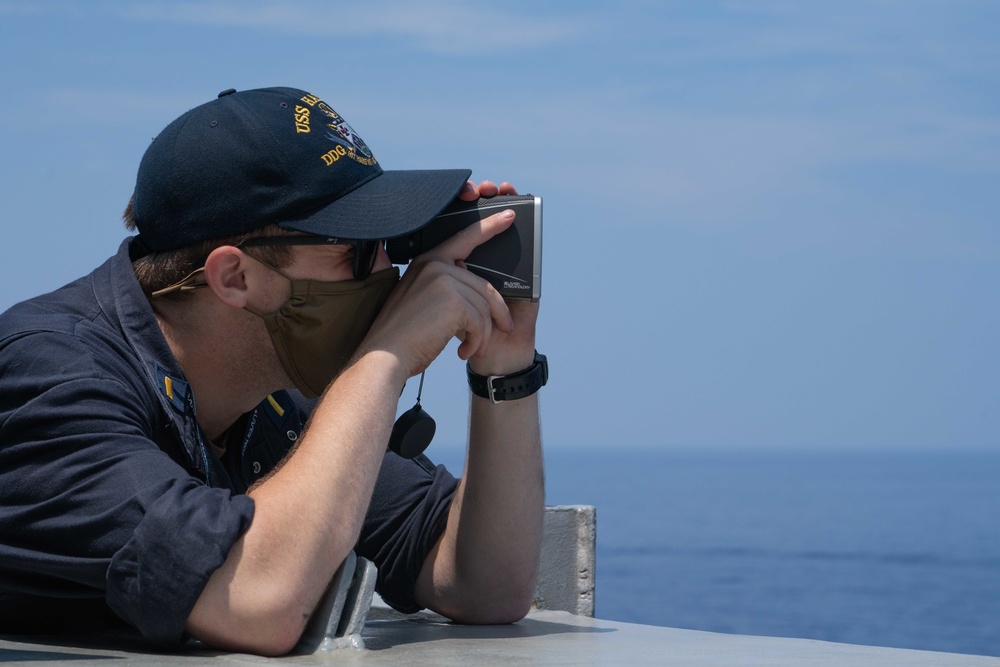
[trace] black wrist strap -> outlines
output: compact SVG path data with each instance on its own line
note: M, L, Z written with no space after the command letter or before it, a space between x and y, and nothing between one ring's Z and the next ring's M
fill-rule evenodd
M471 370L471 366L467 364L467 377L471 391L478 396L488 399L495 404L501 401L516 400L532 395L548 382L548 367L546 357L536 351L533 364L527 368L513 374L484 376L478 374Z

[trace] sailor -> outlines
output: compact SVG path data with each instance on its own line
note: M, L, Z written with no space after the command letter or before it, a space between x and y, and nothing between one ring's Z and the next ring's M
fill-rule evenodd
M159 646L176 646L190 636L220 649L276 655L290 651L339 565L352 549L378 566L377 592L394 608L409 613L426 607L462 623L508 623L522 618L532 602L539 554L544 489L536 388L499 402L471 393L467 464L460 480L422 455L408 460L386 450L403 383L424 371L454 337L471 376L529 377L541 373L535 349L536 303L506 303L489 283L466 270L462 262L474 248L510 226L514 212L499 212L414 260L401 277L385 253L383 240L420 229L451 201L516 193L508 183L470 182L468 170L383 171L368 146L328 103L300 89L230 90L177 118L154 139L141 161L125 224L137 232L94 272L52 293L18 304L0 316L0 633L92 629L124 624Z

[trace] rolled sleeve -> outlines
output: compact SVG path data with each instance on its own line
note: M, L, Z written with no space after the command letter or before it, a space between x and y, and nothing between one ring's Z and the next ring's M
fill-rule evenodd
M186 621L209 577L225 560L232 546L249 527L253 514L253 502L248 496L232 496L228 490L206 487L190 477L166 480L162 488L153 490L150 503L133 529L131 537L112 558L107 573L107 603L115 613L137 628L146 639L164 645L177 644L182 638Z
M224 561L232 547L251 524L254 501L227 488L213 488L197 477L196 467L184 455L177 436L159 416L156 403L136 375L130 382L100 366L70 336L44 336L50 355L10 354L6 358L20 364L19 373L0 373L0 591L26 600L103 599L109 608L151 642L174 646L184 639L184 625L208 578Z
M423 454L409 461L387 451L385 456L357 549L358 554L373 561L378 568L376 589L386 602L401 612L412 613L422 609L415 601L415 586L424 562L445 528L450 507L457 485L456 479L442 466L436 466Z

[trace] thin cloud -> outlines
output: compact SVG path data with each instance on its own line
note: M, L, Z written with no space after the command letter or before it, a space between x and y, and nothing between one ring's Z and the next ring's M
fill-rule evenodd
M69 2L64 1L56 2L34 2L30 3L7 1L0 1L0 15L9 15L32 16L47 14L74 14L79 13L79 5Z
M543 96L530 104L514 103L499 109L494 101L475 99L456 104L451 98L415 100L408 104L409 113L429 123L428 135L447 137L470 154L489 156L501 167L515 166L527 181L545 179L566 185L600 182L601 199L611 210L630 211L629 225L660 224L664 205L669 205L677 224L736 226L774 215L775 202L788 202L790 198L834 203L851 199L835 176L867 164L906 165L943 172L1000 173L1000 120L897 104L863 113L806 113L770 108L753 113L699 112L644 102L640 86L611 92L602 90ZM394 147L393 164L405 159L415 138L407 127L398 125L389 98L369 100L370 107L351 111L379 129L381 145ZM511 142L535 148L531 164L518 164L519 152L510 150ZM489 134L479 132L481 119L488 119Z
M501 11L493 8L453 2L415 3L401 2L368 2L361 8L332 3L302 2L295 4L228 2L197 3L187 2L147 2L126 6L119 10L123 16L135 20L194 24L273 31L308 36L346 37L389 36L405 39L421 50L445 54L497 53L515 49L540 49L575 38L591 29L591 21L585 18L552 18Z
M708 6L695 13L676 8L644 21L636 21L634 16L624 14L638 42L653 41L667 48L648 48L647 60L675 70L694 67L723 66L750 68L763 64L781 70L793 70L821 63L856 64L859 72L888 58L919 70L929 65L958 72L1000 71L997 59L997 43L990 32L969 30L967 24L974 15L970 10L990 7L989 3L965 0L951 3L883 2L849 2L832 5L818 5L810 3L755 2L725 2L726 12L720 13Z

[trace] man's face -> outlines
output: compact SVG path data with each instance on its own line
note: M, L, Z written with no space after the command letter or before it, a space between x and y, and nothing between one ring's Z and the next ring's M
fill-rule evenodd
M279 367L285 372L284 387L296 386L308 397L317 397L343 368L360 344L398 280L398 271L391 270L391 262L381 244L373 243L362 249L363 262L355 262L354 245L289 245L292 260L279 270L261 262L250 262L243 285L249 285L251 292L244 309L262 319L265 324L258 328L262 349L264 337L269 338L276 371Z

